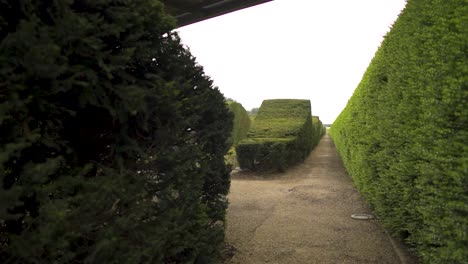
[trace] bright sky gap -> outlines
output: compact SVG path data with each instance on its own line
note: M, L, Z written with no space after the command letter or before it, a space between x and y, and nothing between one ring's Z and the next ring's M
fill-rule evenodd
M362 77L385 35L406 4L406 0L330 0L326 1L310 0L274 0L274 1L183 27L178 29L183 42L190 50L204 68L207 75L211 77L224 95L239 102L248 110L254 107L259 107L263 100L280 98L311 99L313 115L318 115L325 124L332 123L345 106Z

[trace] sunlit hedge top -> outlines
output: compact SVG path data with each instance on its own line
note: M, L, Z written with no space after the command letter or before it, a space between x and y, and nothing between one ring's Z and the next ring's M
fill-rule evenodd
M309 100L287 99L275 99L273 100L267 100L263 101L254 123L253 124L251 129L248 134L248 138L262 139L285 138L294 138L307 120L307 117L311 115L311 106Z
M313 124L318 124L316 125L321 124L321 122L318 116L312 116L312 120Z

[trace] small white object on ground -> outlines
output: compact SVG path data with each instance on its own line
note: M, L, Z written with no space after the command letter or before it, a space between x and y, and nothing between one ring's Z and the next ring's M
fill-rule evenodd
M353 214L352 213L351 218L361 220L368 220L373 218L373 216L368 214Z

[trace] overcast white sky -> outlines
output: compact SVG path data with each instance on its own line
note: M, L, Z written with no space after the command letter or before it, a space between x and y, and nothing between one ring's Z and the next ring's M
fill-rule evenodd
M274 1L194 24L178 29L183 43L189 47L192 53L224 95L239 102L248 110L254 107L259 107L264 99L290 98L301 99L310 99L312 104L312 114L320 116L323 123L332 123L345 106L378 48L384 36L406 4L404 0L275 0Z

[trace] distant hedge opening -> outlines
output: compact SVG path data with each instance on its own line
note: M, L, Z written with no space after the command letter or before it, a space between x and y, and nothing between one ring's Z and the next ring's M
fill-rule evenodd
M358 188L366 197L385 226L414 246L426 263L467 263L468 255L468 81L467 47L468 39L468 6L465 1L408 0L406 7L383 42L346 107L333 124L330 130L333 139L348 171Z
M320 141L320 140L326 132L326 128L325 127L318 116L312 116L312 120L311 118L312 124L312 131L313 129L312 138L312 149L316 147L314 146L317 146Z
M170 33L174 26L172 19L165 15L160 2L151 0L117 1L45 1L7 0L0 3L0 263L214 263L224 236L224 219L229 187L229 172L223 161L232 125L232 115L227 109L225 100L187 50L183 48L176 33Z
M236 148L238 162L242 169L261 170L283 170L289 166L304 160L308 155L312 147L312 132L311 109L309 100L278 99L274 100L265 100L262 104L249 132L246 139L242 140Z

